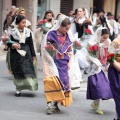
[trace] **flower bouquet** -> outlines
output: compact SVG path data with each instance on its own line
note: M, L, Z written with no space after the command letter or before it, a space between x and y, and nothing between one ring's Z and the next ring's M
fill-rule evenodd
M88 38L88 35L92 35L92 31L90 29L86 28L84 28L82 39L82 40Z
M40 20L37 22L37 26L41 26L46 24L45 23L48 21L44 19L45 20Z
M81 44L77 41L74 41L73 45L74 53L75 55L77 51L78 50L82 48Z
M6 43L12 44L16 43L17 44L20 46L20 44L15 42L10 39L10 35L8 34L6 34L2 36L2 40L1 40L3 44L8 44ZM19 49L17 49L17 51L21 56L25 56L26 55L26 51Z
M55 52L55 48L50 44L47 44L45 47L45 48L50 55L52 58Z
M84 34L87 35L92 35L92 33L90 29L86 28L84 28Z
M108 53L107 58L107 60L110 64L111 63L116 59L116 55L118 54L115 53Z
M11 41L11 40L9 36L10 35L3 35L2 38L2 40L1 40L4 44L9 43L13 44L15 42Z
M92 45L88 44L87 49L89 54L94 57L98 58L98 49L99 49L97 44Z

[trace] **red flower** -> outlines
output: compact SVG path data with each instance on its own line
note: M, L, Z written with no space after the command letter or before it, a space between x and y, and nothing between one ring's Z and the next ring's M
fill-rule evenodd
M91 51L93 51L93 46L89 46L88 50Z
M111 63L116 59L116 55L118 54L110 53L107 55L107 61Z
M47 45L46 44L45 49L50 50L52 49L52 46L51 45Z
M88 50L89 49L91 51L97 51L98 49L98 45L92 45L94 46L89 46Z
M73 46L74 49L81 49L82 48L81 44L77 41L74 41Z
M81 44L77 41L75 41L75 44L79 47L81 47Z
M98 50L98 45L94 45L93 48L93 50L96 50L94 51Z
M43 19L45 20L39 20L37 23L37 25L41 25L47 22L47 20Z
M107 55L107 60L109 60L113 57L114 57L115 54L113 53L111 53Z
M98 45L96 44L94 45L90 46L92 45L88 45L87 49L89 54L92 56L93 56L97 57L98 55Z
M89 29L84 28L84 32L90 34L92 34L91 30Z
M54 46L47 44L45 47L46 51L48 52L51 57L53 57L54 53L55 55L55 50Z
M2 37L2 41L4 44L7 40L8 41L9 36L7 35L3 35Z

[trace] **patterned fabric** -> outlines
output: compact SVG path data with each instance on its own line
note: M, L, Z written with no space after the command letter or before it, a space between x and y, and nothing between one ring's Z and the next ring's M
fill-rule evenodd
M26 44L21 43L20 46L21 46L21 50L25 50L26 52L26 53L25 57L23 57L15 50L17 49L12 49L12 48L11 44L8 44L8 45L10 48L10 63L12 74L14 75L15 79L24 79L28 77L35 78L36 78L36 76L33 64L32 57L35 56L36 56L35 53L32 40L32 36L30 34L30 37L26 38L25 43ZM14 39L12 35L11 36L11 40L15 42L19 42L18 41Z
M68 35L69 34L63 35L59 35L58 36L57 31L50 31L48 34L47 38L48 42L49 42L54 45L56 49L56 53L54 57L54 61L57 67L59 75L59 78L63 86L65 91L69 91L70 90L70 86L68 74L68 65L69 59L70 59L68 54L67 53L70 48L72 44L72 43L69 38Z
M102 65L106 64L107 60L108 49L110 45L110 40L108 39L102 43L97 44L99 45L99 51L98 58L100 61Z
M19 32L18 28L13 28L15 29L11 29L11 33L12 37L20 43L25 43L25 41L27 37L30 37L30 33L31 33L30 29L26 28L24 28L22 35L22 37L20 31Z

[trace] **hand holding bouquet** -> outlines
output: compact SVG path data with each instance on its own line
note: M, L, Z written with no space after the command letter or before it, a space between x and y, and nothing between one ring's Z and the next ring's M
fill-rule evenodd
M78 50L82 48L81 44L79 43L81 42L75 41L74 40L73 47L74 49L78 49Z
M88 44L87 49L89 54L94 57L98 58L98 45L96 44L92 45Z
M37 22L37 26L40 26L46 23L48 21L44 19L45 20L40 20Z
M48 43L45 47L45 48L50 55L52 58L54 54L56 49L55 48L52 44Z
M90 29L86 28L82 29L84 30L83 33L82 40L89 38L88 37L88 35L92 35L92 31Z
M81 49L82 47L80 43L81 42L76 41L75 40L73 44L74 54L76 54L77 50Z
M4 44L9 43L13 44L15 42L11 41L10 36L11 35L7 34L6 30L5 33L1 38L3 39L1 40Z

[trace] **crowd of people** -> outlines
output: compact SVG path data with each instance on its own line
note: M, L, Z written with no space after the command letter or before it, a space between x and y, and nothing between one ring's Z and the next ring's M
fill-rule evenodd
M94 109L96 114L103 115L104 113L100 106L100 100L114 99L116 107L116 118L113 120L120 120L120 83L120 71L120 41L120 36L119 38L120 30L120 17L117 18L117 23L111 12L106 13L102 10L96 11L91 17L86 8L81 7L76 9L69 12L69 17L59 12L55 19L54 14L51 10L46 11L44 18L37 22L37 28L34 34L31 29L31 25L30 21L26 17L26 10L23 8L17 8L14 6L12 6L11 10L6 17L3 29L5 33L2 40L5 45L5 49L7 49L7 54L6 61L8 69L13 77L13 80L16 87L16 96L20 98L21 90L29 90L34 91L38 90L37 71L37 63L36 52L40 54L40 57L42 61L41 65L43 72L44 94L45 92L47 106L46 111L47 114L52 114L52 112L60 112L58 104L65 106L69 106L73 101L71 91L80 88L80 82L83 81L83 74L88 74L87 87L86 99L94 100L91 104L92 108ZM36 45L36 51L34 49L33 40L35 41Z

